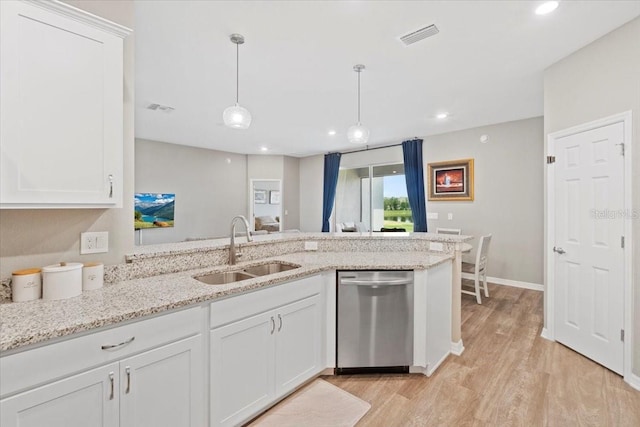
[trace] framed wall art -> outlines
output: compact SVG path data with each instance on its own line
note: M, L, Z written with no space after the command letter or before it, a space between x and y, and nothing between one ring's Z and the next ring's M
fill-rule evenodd
M428 174L429 190L428 201L474 201L474 159L463 159L458 160L432 163L428 163Z
M269 193L265 190L254 190L254 203L259 204L266 204L267 202L267 193Z
M269 203L272 204L280 204L280 191L276 191L274 190L269 192L270 198Z

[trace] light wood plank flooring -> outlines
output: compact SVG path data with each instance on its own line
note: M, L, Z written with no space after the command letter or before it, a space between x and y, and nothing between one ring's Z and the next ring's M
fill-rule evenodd
M490 297L477 306L474 296L462 295L462 332L465 351L462 356L450 356L431 378L420 375L379 375L326 377L322 378L371 403L372 408L357 426L595 426L640 427L640 393L624 383L622 378L586 358L559 344L548 341L540 337L543 320L543 293L504 286L489 285Z

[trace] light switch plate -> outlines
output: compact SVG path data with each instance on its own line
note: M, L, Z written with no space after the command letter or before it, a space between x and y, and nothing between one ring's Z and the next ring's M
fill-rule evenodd
M312 241L306 241L305 244L305 250L309 251L313 251L318 250L318 242Z
M80 254L107 253L109 249L109 245L108 232L86 232L81 234Z
M453 220L453 213L448 213L448 220Z
M439 218L439 214L436 212L428 212L427 215L427 219L431 219L436 220Z

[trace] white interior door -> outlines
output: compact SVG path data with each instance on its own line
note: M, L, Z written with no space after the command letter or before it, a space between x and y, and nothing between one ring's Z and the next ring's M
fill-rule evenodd
M556 340L610 369L622 375L624 347L621 335L624 323L624 254L622 238L624 234L624 159L623 155L624 123L616 123L557 139L555 146L555 233L554 250L555 262L554 311Z

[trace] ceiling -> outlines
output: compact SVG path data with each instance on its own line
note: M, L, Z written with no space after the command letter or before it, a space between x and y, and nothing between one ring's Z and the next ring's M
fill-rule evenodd
M640 1L562 1L556 11L543 17L533 14L540 1L185 1L135 1L136 83L135 137L246 154L264 153L300 156L359 148L348 142L345 131L357 121L357 76L352 66L359 63L367 65L361 76L362 123L371 129L370 146L401 142L406 139L543 115L543 69L639 15ZM246 43L240 46L240 102L254 117L249 130L234 130L222 125L222 111L235 102L236 48L228 39L233 32L245 35ZM399 41L400 36L435 23L440 34L408 46ZM146 109L152 102L176 108L170 113ZM434 115L446 111L451 116L439 120Z

